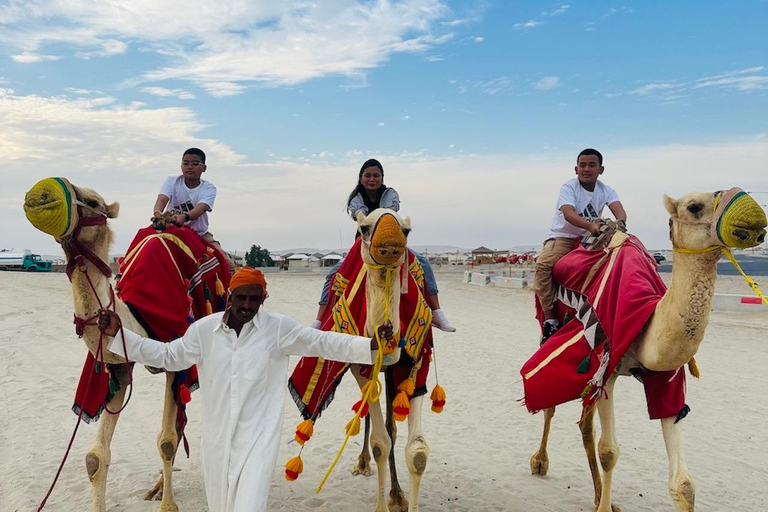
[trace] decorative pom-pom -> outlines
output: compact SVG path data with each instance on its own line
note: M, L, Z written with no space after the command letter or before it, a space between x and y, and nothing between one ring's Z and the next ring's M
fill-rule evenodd
M215 291L217 296L224 296L225 292L223 284L217 275L215 285Z
M181 404L188 404L191 400L191 393L187 386L183 384L180 384L178 393Z
M303 421L298 425L296 429L294 438L296 442L303 446L305 442L309 440L313 434L313 422L308 419Z
M195 320L193 316L191 315L190 314L187 318L188 323L191 324L195 322Z
M398 387L398 391L405 392L409 397L412 396L415 390L415 382L411 379L407 379L401 383Z
M591 359L590 360L590 355L587 355L585 359L581 361L581 362L577 368L577 373L580 374L586 374L589 370L590 363Z
M364 401L360 400L359 401L355 403L352 407L352 409L356 414L361 407L362 407L362 411L360 412L359 417L363 418L367 416L369 411L369 406L368 402L363 403L363 402Z
M688 368L691 375L696 378L700 378L700 372L695 359L693 356L689 361L688 364Z
M438 383L433 390L430 397L433 403L431 408L433 412L437 413L441 413L446 403L446 394L444 389Z
M211 315L213 312L212 306L210 301L206 301L205 305L206 315Z
M300 456L296 456L291 459L286 463L285 468L285 476L286 480L291 481L295 481L303 471L303 462Z
M404 391L400 391L393 401L393 416L396 421L404 421L407 417L409 413L410 409L409 397Z
M361 425L360 417L355 416L346 424L346 433L351 436L355 436L359 434Z

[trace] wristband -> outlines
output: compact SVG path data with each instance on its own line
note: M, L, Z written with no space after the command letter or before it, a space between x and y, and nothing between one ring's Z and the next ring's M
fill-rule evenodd
M185 217L185 222L189 222L191 219L189 213L184 213Z

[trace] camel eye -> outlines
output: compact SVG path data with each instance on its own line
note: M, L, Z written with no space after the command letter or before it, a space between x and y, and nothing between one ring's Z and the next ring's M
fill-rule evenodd
M370 226L365 225L361 225L360 228L361 234L366 235L368 235L370 231Z
M693 203L689 205L688 204L687 209L688 211L695 215L699 213L703 208L701 204L697 203Z

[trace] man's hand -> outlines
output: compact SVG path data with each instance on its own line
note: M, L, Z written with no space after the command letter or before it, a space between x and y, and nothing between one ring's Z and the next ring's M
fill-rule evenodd
M588 228L588 230L592 235L596 236L600 233L601 223L590 222L590 224Z
M176 226L181 227L185 224L186 220L186 216L182 214L180 215L174 215L173 218L173 222Z
M393 325L389 321L384 324L380 325L377 330L378 334L382 341L383 345L386 345L394 336ZM378 350L378 343L375 337L371 339L371 350Z
M116 335L120 327L120 320L118 315L111 311L104 309L99 310L98 327L105 334L112 337Z

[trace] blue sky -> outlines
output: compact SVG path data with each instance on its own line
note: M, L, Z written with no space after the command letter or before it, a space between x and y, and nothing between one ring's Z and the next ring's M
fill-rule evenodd
M0 170L5 185L0 190L0 246L55 253L54 241L30 228L20 208L24 192L39 178L59 174L121 203L115 251L123 250L137 229L146 224L163 177L177 173L182 150L195 145L208 152L209 169L204 176L220 190L210 228L228 249L244 249L255 243L274 250L303 246L330 248L350 244L354 226L342 209L364 159L377 156L385 166L385 182L400 191L403 213L413 218L412 244L505 247L542 242L548 231L560 183L572 177L575 155L585 147L596 147L605 154L605 181L617 189L629 215L629 227L651 247L668 247L663 195L741 186L747 190L768 191L768 39L765 32L767 1L631 2L442 2L437 0L292 2L172 1L0 0ZM755 195L763 205L768 195Z

